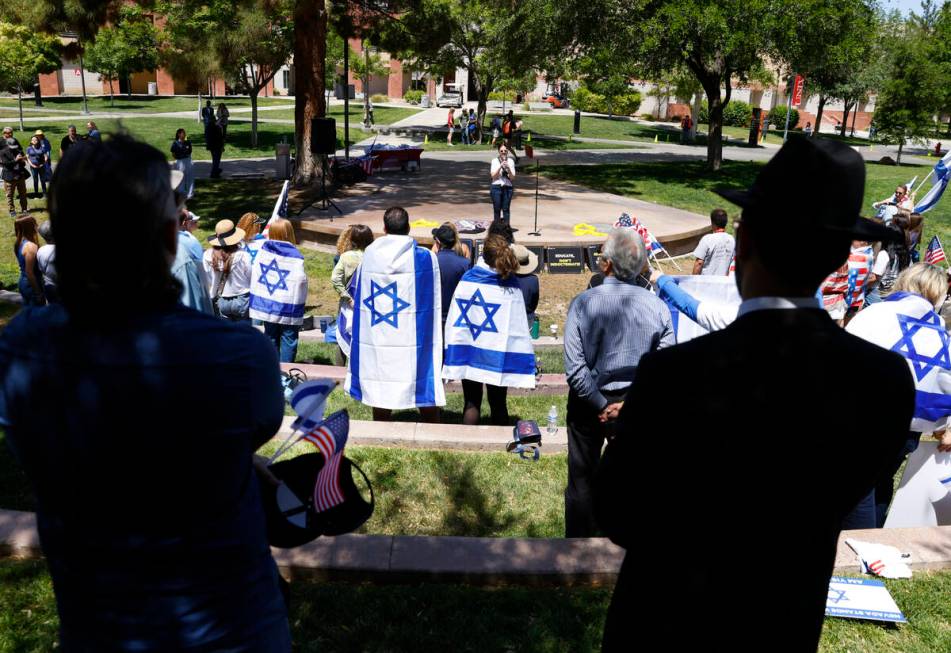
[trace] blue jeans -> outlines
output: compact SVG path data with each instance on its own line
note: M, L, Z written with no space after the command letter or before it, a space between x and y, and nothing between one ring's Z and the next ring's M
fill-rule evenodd
M494 184L489 187L493 205L493 220L498 221L501 215L504 222L508 223L510 220L510 205L514 189L512 186L506 186Z
M286 362L291 363L295 361L298 347L298 338L300 329L300 325L288 325L264 322L264 333L272 342L278 351L280 362Z
M30 170L32 177L34 190L34 194L39 193L40 183L41 185L43 194L47 193L46 179L45 175L46 171L45 167L41 168L32 168L31 166Z
M863 498L843 522L843 529L883 528L893 496L894 488L894 477L900 467L907 457L918 448L921 433L911 431L901 452L890 462L888 467L883 474L877 481L871 492Z
M470 144L469 134L468 133L467 126L464 122L460 128L461 142L466 145Z
M231 297L222 297L218 299L217 305L220 316L231 321L249 321L249 293Z
M880 290L877 285L875 288L866 294L865 299L865 307L875 303L879 303L883 301L880 294Z

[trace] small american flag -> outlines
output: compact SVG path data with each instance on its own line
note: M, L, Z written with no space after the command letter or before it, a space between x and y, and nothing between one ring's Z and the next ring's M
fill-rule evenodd
M341 450L329 458L318 474L314 491L314 510L318 513L323 512L343 502L345 498L340 484L339 469L343 455Z
M322 453L327 462L337 452L342 451L348 438L349 428L349 414L345 409L332 414L303 436L302 440L309 442Z
M935 265L946 260L946 256L940 241L937 236L933 236L927 247L925 254L925 262L932 265Z
M340 484L339 469L344 447L348 438L349 428L349 414L345 409L333 414L302 438L310 443L322 453L326 462L318 474L314 491L314 510L319 513L327 510L343 502L345 498Z

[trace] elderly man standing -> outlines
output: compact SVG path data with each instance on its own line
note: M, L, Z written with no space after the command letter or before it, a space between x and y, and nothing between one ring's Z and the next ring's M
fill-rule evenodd
M592 486L605 440L618 415L641 358L644 354L674 344L675 340L670 311L661 299L633 283L645 266L646 253L642 239L633 229L617 229L611 233L603 248L600 266L604 276L604 284L584 291L571 302L565 326L564 356L569 392L567 411L568 443L568 483L565 493L566 537L589 537L595 535Z

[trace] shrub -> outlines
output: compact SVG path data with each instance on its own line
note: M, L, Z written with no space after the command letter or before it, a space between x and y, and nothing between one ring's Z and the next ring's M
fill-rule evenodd
M639 92L634 91L614 98L613 102L610 106L610 111L617 115L628 116L636 115L637 111L640 107L642 100Z
M749 127L752 117L752 107L747 103L739 101L731 101L725 107L723 113L723 125L741 127Z
M381 94L374 94L370 96L373 103L385 103L389 102L389 97Z
M640 117L641 117L642 120L649 121L653 121L657 120L656 116L654 114L650 113L642 113Z
M787 107L785 106L777 106L769 111L767 118L768 125L769 123L780 129L785 128ZM789 122L790 128L795 128L799 120L799 111L793 108L790 112L790 117Z
M606 105L604 96L592 92L587 88L582 86L577 89L571 97L571 101L578 110L587 112L600 113L607 113Z
M709 109L707 99L702 99L700 109L698 113L698 123L709 124Z
M406 102L413 104L418 104L421 102L423 94L424 94L422 90L409 90L404 93L403 98Z
M491 101L506 101L511 102L515 95L511 93L506 93L502 91L491 91L488 96L487 99Z

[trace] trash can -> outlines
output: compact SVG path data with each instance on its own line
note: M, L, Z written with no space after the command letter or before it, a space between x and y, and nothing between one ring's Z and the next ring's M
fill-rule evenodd
M148 95L153 96L158 95L157 84L156 82L148 82L147 87L147 91Z
M420 102L420 107L423 108L430 108L431 104L431 101L429 96L427 95L423 95Z
M282 143L275 144L275 170L276 178L284 180L289 179L291 175L291 169L290 144Z
M581 112L576 109L574 113L573 132L575 134L580 134Z

